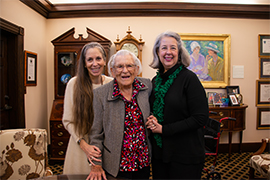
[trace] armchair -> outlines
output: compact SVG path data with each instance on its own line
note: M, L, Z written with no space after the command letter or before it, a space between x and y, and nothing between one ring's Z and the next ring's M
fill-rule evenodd
M254 176L255 170L260 173L263 177L267 178L267 180L270 180L270 160L269 147L267 151L269 153L264 153L265 150L267 146L268 143L269 145L269 138L264 138L263 140L262 138L262 143L260 148L254 153L252 155L249 162L250 165L249 176L250 179L254 179Z
M0 160L0 179L29 179L36 178L47 175L52 175L52 173L47 167L48 158L47 157L47 131L44 129L12 129L8 130L0 130L0 153L1 151Z

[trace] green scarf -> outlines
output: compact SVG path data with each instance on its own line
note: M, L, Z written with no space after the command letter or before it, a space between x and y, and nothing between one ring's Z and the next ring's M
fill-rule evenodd
M153 113L154 115L157 119L161 125L164 120L164 98L168 90L174 81L174 80L183 68L183 65L180 65L169 77L167 81L162 85L161 86L162 80L159 70L157 73L155 81L155 89L154 87L155 95L155 100L153 104ZM160 134L155 133L154 135L155 141L156 139L157 144L161 149L162 145L162 139Z

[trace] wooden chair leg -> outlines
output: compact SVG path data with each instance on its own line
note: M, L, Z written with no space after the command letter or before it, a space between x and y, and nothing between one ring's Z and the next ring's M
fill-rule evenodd
M249 169L249 179L251 179L249 180L254 179L255 169L251 167Z

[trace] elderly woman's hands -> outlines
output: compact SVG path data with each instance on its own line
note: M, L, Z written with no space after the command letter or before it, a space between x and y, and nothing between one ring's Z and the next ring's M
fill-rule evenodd
M80 147L85 153L89 161L92 165L95 165L92 160L96 161L101 162L101 160L96 158L101 157L101 152L99 148L95 146L91 145L90 145L87 143L82 139L80 143Z
M93 166L92 165L91 171L86 180L107 180L105 173L105 172L102 167L103 166L97 165Z
M154 133L158 133L162 134L162 125L158 123L157 118L152 115L150 115L147 119L146 125L148 129L149 129Z

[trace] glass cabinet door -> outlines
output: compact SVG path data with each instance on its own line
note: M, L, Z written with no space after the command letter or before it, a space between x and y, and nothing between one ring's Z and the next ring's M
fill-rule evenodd
M73 52L60 52L62 53L58 53L57 58L58 59L57 62L58 63L57 70L58 73L57 78L57 89L58 87L57 95L60 96L64 96L66 86L69 80L74 76L75 76L76 69L76 65L77 53Z

